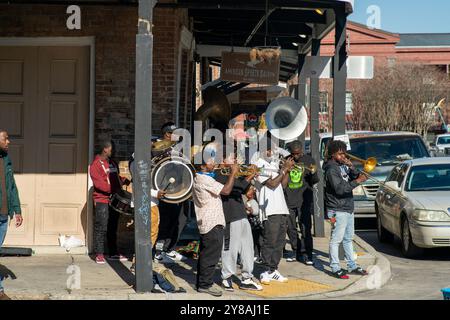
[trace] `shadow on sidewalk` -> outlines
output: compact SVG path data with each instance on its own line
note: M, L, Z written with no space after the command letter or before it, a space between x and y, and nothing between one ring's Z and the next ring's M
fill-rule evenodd
M135 275L130 271L128 267L127 267L121 262L117 260L112 260L106 259L107 263L126 284L131 287L135 290Z

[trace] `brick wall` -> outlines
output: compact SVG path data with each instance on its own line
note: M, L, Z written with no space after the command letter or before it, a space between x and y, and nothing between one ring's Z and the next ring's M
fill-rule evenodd
M66 29L67 5L14 5L0 4L0 37L45 37L68 36L95 36L95 48L96 52L95 63L95 104L96 108L95 125L95 142L110 138L116 142L118 160L125 159L134 151L135 58L135 40L137 29L137 6L99 6L81 5L81 30L70 30ZM159 133L160 127L164 122L173 120L176 110L176 67L178 59L178 47L180 30L183 24L188 25L187 11L180 9L160 9L156 8L154 12L154 64L153 93L153 119L152 124L154 133Z

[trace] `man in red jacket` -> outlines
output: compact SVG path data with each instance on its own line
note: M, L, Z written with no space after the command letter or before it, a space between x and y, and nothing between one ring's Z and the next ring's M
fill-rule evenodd
M100 154L97 155L90 166L90 175L94 185L93 197L95 209L94 236L94 243L95 261L99 264L105 264L104 250L105 248L105 240L107 240L108 250L110 259L124 261L128 259L117 252L117 233L119 213L109 208L110 196L118 192L121 188L122 181L119 175L119 168L115 162L111 160L113 145L111 141L103 141L100 146Z

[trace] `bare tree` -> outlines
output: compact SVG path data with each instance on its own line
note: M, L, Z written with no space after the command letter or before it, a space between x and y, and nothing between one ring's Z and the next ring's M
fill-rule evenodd
M411 63L402 63L391 67L379 66L376 70L374 79L358 81L353 87L353 123L355 129L364 130L399 131L412 131L425 136L429 127L434 123L434 113L432 108L440 99L449 95L450 85L448 78L435 67Z

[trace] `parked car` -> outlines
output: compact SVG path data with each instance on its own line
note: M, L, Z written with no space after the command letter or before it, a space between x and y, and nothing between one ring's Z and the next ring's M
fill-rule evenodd
M450 157L436 157L434 158L409 160L395 166L386 180L377 193L375 201L375 208L377 219L377 229L378 237L381 242L390 242L396 236L400 238L402 243L402 253L407 257L413 257L419 255L424 248L443 247L450 247Z
M380 182L384 181L394 166L406 160L420 158L430 157L430 154L421 136L417 134L409 132L381 132L359 131L348 131L351 149L347 152L359 158L364 159L371 157L375 157L378 161L378 165L371 175ZM355 218L376 218L375 212L374 201L380 184L373 180L369 180L353 190L355 205ZM321 143L320 147L321 153L321 159L323 162L326 145L332 137L330 133L321 136ZM362 169L362 164L355 162L356 169Z
M450 133L446 134L443 134L437 135L434 142L430 144L430 146L435 156L450 156Z

